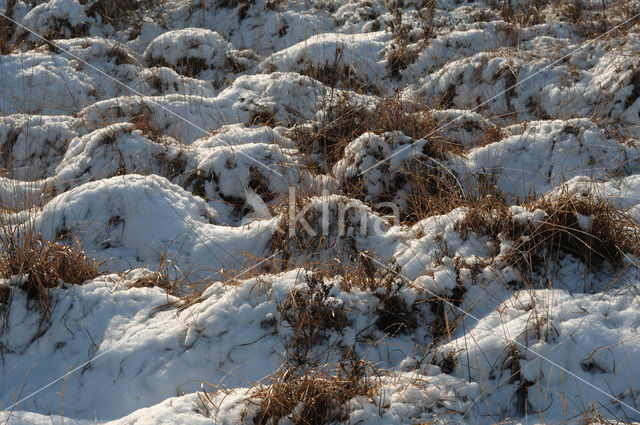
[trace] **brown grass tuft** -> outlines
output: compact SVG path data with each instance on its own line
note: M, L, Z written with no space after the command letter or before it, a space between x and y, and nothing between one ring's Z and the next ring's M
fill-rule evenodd
M140 105L142 110L141 113L136 115L131 118L131 123L134 129L141 131L144 136L151 140L156 142L160 141L163 135L162 131L154 125L151 118L153 112L144 104Z
M400 269L398 265L392 262L389 267L381 268L376 264L378 260L374 260L366 253L361 253L354 265L345 271L340 283L343 290L348 291L355 289L369 292L379 300L375 312L378 316L374 324L378 330L393 335L400 333L407 334L418 326L420 322L418 309L415 303L408 307L406 301L398 294L407 283L399 274Z
M299 126L294 128L289 135L296 143L299 150L310 160L311 166L324 173L330 173L333 165L343 157L345 147L358 137L367 132L382 134L386 132L399 131L412 138L419 139L428 135L431 142L426 154L438 158L443 158L446 152L461 152L461 147L433 134L439 124L428 107L418 102L404 101L398 95L382 98L373 109L359 104L344 92L328 106L322 121L313 125Z
M134 281L130 286L130 288L141 288L158 287L164 290L169 295L177 297L181 297L181 287L184 282L181 282L170 277L170 268L172 265L170 261L163 255L162 255L158 262L158 268L156 271L148 273Z
M481 147L484 146L501 141L504 137L504 133L502 127L499 125L495 125L488 128L484 130L484 135L481 142L477 145Z
M277 228L269 240L267 246L270 253L281 252L282 263L282 269L287 269L290 261L304 257L308 263L319 259L315 257L317 253L329 252L335 256L345 256L356 252L355 239L352 235L361 231L361 219L363 214L367 214L366 208L355 200L345 197L340 197L339 201L334 202L329 198L316 197L314 191L301 189L295 192L295 196L283 201L274 207L274 212L280 216ZM323 203L326 203L325 219L323 223Z
M291 132L290 136L295 141L298 148L310 161L310 166L317 168L321 172L328 173L336 162L341 159L347 144L369 130L370 113L365 106L359 105L346 94L342 94L333 104L327 107L322 121L312 126L296 126Z
M259 410L253 421L256 425L269 424L277 424L282 418L288 418L294 425L318 425L339 422L348 420L349 416L347 405L349 401L357 397L373 397L376 391L376 387L368 373L369 368L366 362L347 356L335 366L331 367L326 365L320 368L302 370L286 367L276 372L259 385L258 389L251 397L250 401L258 405Z
M5 233L3 239L3 251L0 255L0 277L7 278L18 275L26 277L20 286L27 296L41 312L44 318L49 317L51 300L49 290L56 287L62 282L78 285L97 276L98 262L86 257L77 239L73 245L63 245L50 241L45 240L33 232L21 233L16 230Z
M292 340L288 342L288 361L296 367L302 367L313 363L317 363L312 354L314 348L328 340L330 331L341 331L350 324L343 306L328 296L333 286L326 284L322 278L307 275L305 279L309 289L293 289L283 303L276 306L284 326L290 328L294 333Z
M547 214L537 223L524 223L514 220L505 204L496 199L491 199L471 209L464 220L457 225L458 230L463 233L473 231L478 234L488 234L492 239L497 250L502 238L513 241L513 246L504 258L507 263L519 269L524 277L530 276L542 266L548 259L557 260L566 255L571 255L586 265L589 270L601 270L605 265L618 266L622 261L626 252L635 255L639 254L640 227L636 221L623 211L619 210L608 201L589 195L584 196L576 194L564 193L557 196L526 202L522 205L529 211L542 210Z
M540 24L545 22L545 17L543 10L550 0L527 0L529 1L522 2L502 1L499 10L500 16L505 22L515 24L522 26L531 26Z

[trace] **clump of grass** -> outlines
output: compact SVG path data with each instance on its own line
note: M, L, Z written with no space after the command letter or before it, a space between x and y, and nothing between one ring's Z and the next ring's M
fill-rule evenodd
M109 24L118 29L127 26L132 25L136 27L140 27L142 23L142 19L139 13L135 13L144 5L145 7L152 6L155 0L146 0L142 1L130 0L80 0L80 3L87 6L86 12L88 16L93 17L99 16L103 24ZM136 33L140 29L136 28ZM131 19L134 17L138 19Z
M615 207L609 201L591 196L581 196L570 194L564 194L553 198L544 198L531 204L528 208L535 209L541 209L547 212L547 216L532 235L528 244L534 250L540 246L548 245L553 253L561 251L572 255L580 260L590 268L600 267L606 262L612 265L619 265L625 253L638 253L638 225L631 217ZM587 224L587 228L582 228L583 224ZM585 220L589 223L580 223Z
M517 416L522 416L531 411L531 406L529 400L529 387L535 383L530 381L529 381L522 375L521 362L520 362L523 358L520 352L513 343L509 343L504 351L504 358L501 365L501 370L509 370L509 383L517 385L512 398L513 407Z
M22 232L11 230L2 237L3 247L0 257L0 277L6 279L15 276L25 276L19 286L26 294L27 298L37 307L45 319L50 316L51 304L50 290L59 286L60 282L79 285L97 276L98 262L87 258L77 240L72 245L63 245L43 239L32 231Z
M546 215L537 223L530 222L526 223L514 220L508 208L505 204L494 198L471 209L464 220L458 224L457 229L463 233L470 231L489 235L497 248L503 238L514 243L504 257L504 261L520 270L523 276L530 276L550 259L556 260L566 255L571 255L586 265L588 270L601 270L605 265L618 266L627 252L637 256L639 252L640 228L634 219L614 206L609 201L589 195L563 193L559 195L526 202L522 205L529 211L542 210Z
M435 134L431 134L437 129L438 123L431 111L427 106L421 103L413 101L403 101L397 94L380 100L371 114L369 130L377 134L394 131L400 131L412 138L419 139L429 134L435 145L443 145L441 146L434 146L434 150L447 150L453 146L447 143L442 139L437 138Z
M285 366L261 382L249 401L258 405L259 409L253 420L253 424L278 424L284 418L288 419L287 423L298 425L319 425L345 421L349 419L348 402L357 397L374 397L377 387L368 372L370 368L365 361L347 355L336 365L302 370Z
M147 105L141 104L141 111L139 114L132 116L131 123L134 129L139 130L143 133L143 135L153 141L157 142L161 140L163 136L163 132L152 122L152 112Z
M393 192L404 188L406 192L406 205L400 212L400 221L405 224L412 225L427 217L447 213L458 207L466 204L467 200L453 175L437 164L431 164L419 163L408 169L405 177L396 179Z
M365 131L385 136L391 144L399 134L386 134L398 131L412 139L426 139L419 156L390 170L381 192L374 195L368 194L361 176L343 180L341 190L348 196L359 199L366 199L373 208L384 214L390 212L375 205L391 202L400 207L400 221L406 224L413 224L427 216L448 212L464 203L464 194L454 174L443 164L449 157L463 152L462 146L441 136L438 131L438 122L429 108L418 102L402 100L398 95L381 99L363 122ZM390 168L389 164L382 164L386 168ZM344 147L338 152L343 155ZM373 150L372 155L378 154Z
M17 46L11 42L12 38L15 31L15 26L13 22L1 15L0 20L0 54L4 55L9 53L14 50ZM15 6L16 0L8 0L6 3L6 7L3 12L7 17L12 17Z
M344 50L337 46L333 58L322 63L318 63L308 60L305 68L301 70L301 74L309 77L321 82L325 85L334 88L349 90L362 93L378 93L378 89L374 86L365 83L357 74L354 68L343 60Z
M420 312L415 302L412 306L408 306L404 299L400 296L400 292L408 283L399 275L400 267L392 262L389 267L380 268L368 253L361 253L353 266L347 269L341 279L340 284L343 290L348 291L357 289L369 292L378 299L378 305L375 310L377 317L375 325L378 330L393 335L400 333L407 334L412 330L417 328L420 322Z
M478 146L484 146L501 141L505 135L503 130L500 125L494 125L489 127L484 130L484 135L481 141Z
M619 420L608 419L603 416L598 409L597 404L595 403L588 406L579 416L583 424L588 425L615 425L623 422Z
M305 278L307 289L294 289L277 309L280 315L283 325L294 331L294 336L288 344L288 355L290 363L298 367L308 365L312 358L312 350L317 346L328 340L328 331L335 331L340 332L350 323L346 315L343 305L329 295L333 285L326 284L322 278L308 274Z
M394 45L387 57L387 67L389 75L393 78L398 78L400 75L400 71L404 70L418 58L419 54L418 50L412 47L404 45Z
M147 63L149 67L167 67L172 69L179 74L191 78L197 77L202 71L209 69L209 67L205 59L197 57L183 57L176 59L175 64L168 63L162 57L156 58L147 57Z
M544 7L549 3L549 0L530 0L522 2L508 0L504 0L500 2L499 10L500 16L505 22L515 24L522 26L532 26L544 23L545 19L543 12Z
M383 98L373 107L362 105L346 93L342 93L325 107L325 111L320 122L314 124L294 127L289 136L295 141L298 148L309 160L310 166L323 173L330 173L334 164L343 158L345 149L348 144L366 132L371 132L379 135L387 132L400 131L411 138L419 139L429 134L429 142L425 154L438 158L443 158L446 152L461 151L459 146L433 134L439 125L428 107L418 102L406 101L396 95Z
M336 162L341 159L347 144L369 130L370 113L367 107L359 104L351 98L348 94L344 93L327 106L320 122L310 125L294 127L290 134L291 138L295 141L298 148L309 160L310 166L321 172L328 173Z
M133 282L130 286L132 288L144 288L157 287L162 289L169 295L177 297L181 297L181 288L182 282L171 278L170 273L171 262L162 254L158 262L158 266L156 271L147 273Z
M137 279L131 284L130 288L143 288L158 287L164 290L168 294L174 296L180 296L179 283L173 280L167 275L159 271L146 274Z
M363 219L366 225L367 215L370 211L361 203L350 198L339 196L319 197L315 195L313 190L306 191L301 189L288 199L275 206L274 210L280 217L277 228L269 240L267 246L271 253L281 252L281 257L283 261L282 268L286 269L290 261L294 263L298 260L304 258L306 262L318 260L317 255L323 253L328 253L332 256L340 256L345 257L356 252L355 235L363 230Z

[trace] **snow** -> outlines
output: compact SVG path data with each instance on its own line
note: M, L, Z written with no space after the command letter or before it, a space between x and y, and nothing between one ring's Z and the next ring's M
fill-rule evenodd
M254 423L261 412L257 396L277 372L301 373L290 366L305 318L287 319L287 304L329 311L308 354L320 371L347 359L360 359L375 390L345 402L343 423L579 423L597 413L614 422L640 422L637 383L640 379L639 258L627 252L620 263L591 267L569 253L556 253L529 276L508 257L522 246L510 231L471 225L474 200L485 209L505 201L505 221L516 228L536 229L550 214L524 200L578 195L605 199L626 215L629 236L637 239L640 216L640 76L636 59L640 38L637 25L630 24L598 39L602 1L583 1L580 21L570 22L563 2L543 2L535 26L516 21L492 1L381 2L328 0L176 1L119 2L115 19L101 0L0 1L0 11L56 43L50 45L22 27L2 24L0 79L0 237L22 230L62 244L79 244L88 257L100 261L99 276L78 286L60 280L51 290L51 317L42 314L23 288L26 274L0 277L0 419L9 424L103 424ZM346 140L319 140L314 132L348 131L332 120L332 112L347 101L371 115L386 97L425 106L439 129L419 139L405 127L378 134L370 126ZM420 175L446 187L453 205L449 210L404 222ZM160 269L178 282L181 299L159 287L137 287L140 279ZM633 16L640 3L607 1L607 29ZM576 211L576 232L595 232L595 215ZM334 162L323 157L322 148L337 149ZM510 2L525 11L536 1ZM369 267L380 269L372 288ZM434 154L433 146L443 140L447 148ZM399 51L408 63L391 64ZM292 416L277 423L295 423Z

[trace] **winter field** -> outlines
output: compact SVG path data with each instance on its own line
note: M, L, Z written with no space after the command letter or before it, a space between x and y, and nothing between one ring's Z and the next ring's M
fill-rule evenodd
M495 424L612 424L640 422L640 0L0 0L0 424Z

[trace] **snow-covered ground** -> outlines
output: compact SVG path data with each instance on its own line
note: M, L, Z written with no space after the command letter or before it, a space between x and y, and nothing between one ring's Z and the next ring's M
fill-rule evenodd
M169 423L389 424L440 423L626 423L640 421L640 171L640 2L633 0L403 0L385 1L353 0L0 0L0 237L27 231L61 244L79 244L88 257L100 261L99 276L79 286L60 281L50 292L50 312L42 312L21 287L28 275L0 278L0 420L10 424ZM316 383L342 385L347 396L333 387L324 418L308 408L309 392L280 416L272 409L286 398L275 390L280 382L292 389L315 373ZM178 283L178 291L136 285L140 278L159 270ZM572 223L557 221L550 204L568 199ZM578 206L606 199L607 220ZM611 223L616 243L606 245Z

